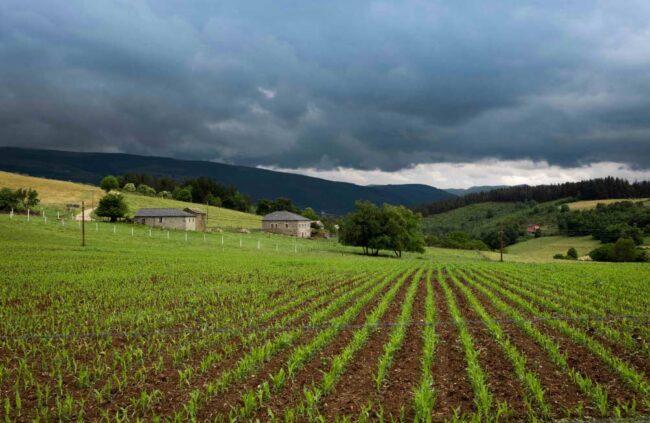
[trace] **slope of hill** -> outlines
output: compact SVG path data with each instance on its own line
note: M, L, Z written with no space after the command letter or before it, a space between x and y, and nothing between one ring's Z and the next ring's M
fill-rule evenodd
M255 201L261 198L287 197L300 207L313 207L316 211L337 214L346 213L352 209L356 200L368 200L378 204L387 203L409 205L429 203L455 197L445 191L425 185L395 185L361 186L349 183L337 182L306 176L212 162L179 160L167 158L108 153L82 153L59 151L26 149L11 147L0 147L0 169L8 171L55 179L97 184L102 177L108 174L118 175L130 172L169 176L179 180L192 177L205 176L211 177L222 183L235 186L241 192L248 195Z
M474 237L478 237L487 230L498 228L500 224L515 222L523 229L527 224L540 224L545 234L557 232L557 223L556 218L557 202L551 202L538 204L513 202L485 202L471 205L423 218L423 231L427 234L442 236L455 231L465 232Z
M451 194L458 196L462 196L471 194L491 191L497 189L509 187L505 185L500 185L490 186L486 185L484 186L473 186L469 188L461 189L454 189L456 188L445 189L445 191Z
M104 193L100 188L89 185L14 174L0 171L0 187L5 187L13 189L24 188L31 188L37 190L42 205L63 209L66 204L73 203L77 204L84 200L89 208L94 207ZM208 227L261 229L261 217L257 215L211 206L207 208L208 214ZM185 202L155 197L149 197L135 194L123 193L129 209L129 217L133 215L139 208L146 207L183 208L188 207L206 209L206 206Z

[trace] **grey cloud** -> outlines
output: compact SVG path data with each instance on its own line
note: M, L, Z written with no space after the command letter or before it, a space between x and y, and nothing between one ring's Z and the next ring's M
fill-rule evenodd
M174 0L114 2L10 1L0 3L0 144L82 150L102 150L219 160L250 165L327 169L338 166L393 171L429 162L463 162L486 158L542 160L554 165L569 166L601 161L619 161L636 168L650 168L650 53L649 4L639 1L628 3L551 1L532 5L513 0L501 0L487 4L478 1L438 2L335 1L331 2L183 2Z

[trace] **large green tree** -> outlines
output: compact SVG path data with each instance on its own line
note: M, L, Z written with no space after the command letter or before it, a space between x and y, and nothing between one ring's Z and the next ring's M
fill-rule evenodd
M100 199L97 209L95 210L95 214L100 217L109 217L111 222L117 221L117 219L125 217L125 216L128 211L128 207L121 194L107 194Z
M360 246L365 254L378 255L380 250L392 250L396 256L401 257L403 251L424 252L424 240L420 228L420 215L402 206L395 206L386 204L380 208L368 201L358 201L355 206L355 211L346 216L341 223L341 228L339 232L339 242L345 245Z

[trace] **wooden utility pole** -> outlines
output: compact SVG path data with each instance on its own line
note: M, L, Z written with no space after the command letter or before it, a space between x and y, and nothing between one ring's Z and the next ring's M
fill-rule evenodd
M504 244L503 237L504 233L503 228L503 224L500 224L499 236L500 238L500 262L503 262L503 250Z
M84 247L85 247L85 205L84 201L82 201L81 208L82 213L81 214L82 218L81 223L82 235L82 239L81 246Z
M206 216L204 224L204 232L208 231L207 230L207 228L209 213L209 201L206 201Z

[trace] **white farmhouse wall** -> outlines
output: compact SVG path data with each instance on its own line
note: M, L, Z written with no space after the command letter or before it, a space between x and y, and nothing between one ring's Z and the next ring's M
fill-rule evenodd
M263 230L267 232L287 235L305 238L311 237L311 227L309 221L263 221L262 224Z
M137 218L134 220L138 223L144 224L148 226L167 229L196 231L196 217L146 217L144 218Z

